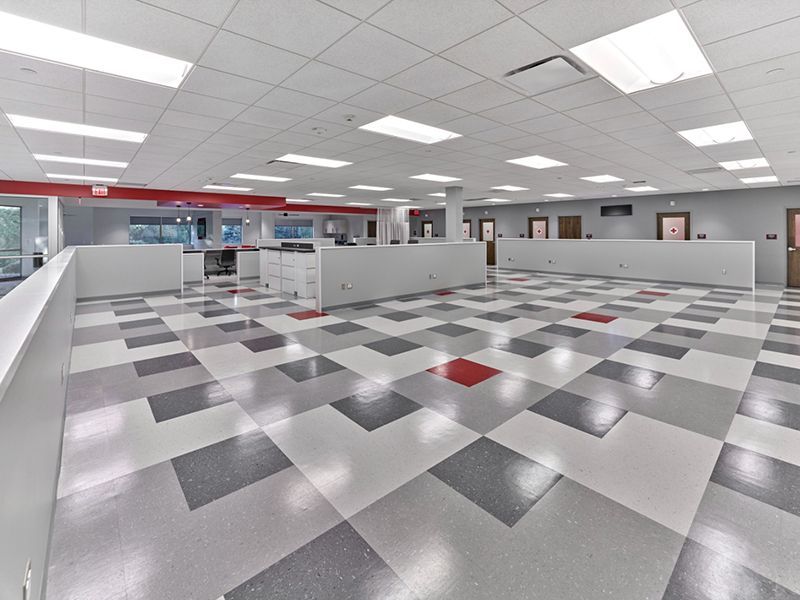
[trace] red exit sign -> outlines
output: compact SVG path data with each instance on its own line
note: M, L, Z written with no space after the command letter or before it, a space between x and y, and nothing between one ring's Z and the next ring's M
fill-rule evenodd
M108 189L106 185L98 184L94 184L92 187L92 196L97 197L108 197Z

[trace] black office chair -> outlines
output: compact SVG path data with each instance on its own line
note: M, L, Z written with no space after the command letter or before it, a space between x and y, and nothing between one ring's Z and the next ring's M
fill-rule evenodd
M391 240L390 241L390 245L398 245L400 244L400 240L398 239L393 239Z
M419 240L414 238L412 238L408 240L408 244L419 244Z
M220 251L209 250L204 252L204 274L206 279L208 279L210 274L218 274L219 270L219 263Z
M220 254L219 258L217 259L217 263L220 270L218 274L224 274L228 275L236 273L235 265L236 263L236 249L223 249Z

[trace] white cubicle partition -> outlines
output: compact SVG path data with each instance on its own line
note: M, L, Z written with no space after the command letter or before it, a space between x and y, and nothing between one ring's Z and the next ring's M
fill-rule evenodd
M249 250L245 251L237 251L236 256L236 272L239 279L252 278L259 277L259 250L254 250L252 251Z
M501 238L497 240L497 266L516 269L608 277L630 278L682 283L689 283L754 289L755 260L754 241L672 241L650 240L551 240Z
M484 242L459 242L455 243L369 246L324 247L317 250L317 306L319 310L338 306L386 299L443 289L485 283L486 246Z
M77 295L79 299L180 290L182 286L183 247L179 244L160 244L156 245L116 245L76 246L77 270Z
M204 278L204 270L205 252L188 252L183 254L182 260L183 270L183 276L182 281L186 283L202 282Z
M330 246L334 246L335 242L334 238L296 238L286 239L264 238L259 238L256 242L256 247L274 246L279 247L282 242L305 243L312 243L315 247Z

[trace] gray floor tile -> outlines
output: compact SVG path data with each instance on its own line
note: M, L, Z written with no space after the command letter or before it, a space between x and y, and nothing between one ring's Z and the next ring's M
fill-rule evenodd
M589 332L589 330L553 323L538 330L540 331L552 334L576 338Z
M800 355L800 343L788 343L766 340L763 344L763 349L765 350L796 355Z
M797 385L800 385L800 369L793 368L759 361L755 364L752 375L755 376L774 379Z
M136 361L133 364L137 374L141 377L147 376L164 372L177 370L201 364L191 352L185 352L166 356Z
M122 330L126 330L144 327L148 327L156 325L164 325L164 321L160 317L149 318L131 321L121 322L116 325Z
M179 339L176 334L170 331L155 334L125 338L125 345L130 349L176 341Z
M147 399L156 422L160 422L195 412L234 400L233 398L219 382L215 381L173 390L150 396Z
M296 382L301 382L342 370L344 367L324 356L319 355L279 365L276 368L291 378Z
M544 353L552 349L553 347L518 338L510 338L495 344L493 347L503 351L520 355L532 358Z
M414 412L422 408L419 404L388 388L375 386L360 391L350 396L331 403L333 407L368 431L372 431Z
M424 308L440 311L452 311L461 310L465 307L445 302L441 302L436 304L430 305Z
M428 331L438 334L445 335L449 337L459 337L469 333L475 332L476 330L472 328L452 323L446 323L428 329Z
M560 474L485 437L481 437L473 443L431 468L429 472L511 528L562 478Z
M319 328L329 333L336 335L342 335L356 332L366 330L367 328L361 325L348 321L344 321L344 322L327 325Z
M771 398L764 395L752 392L745 392L737 412L746 416L790 428L800 430L800 405Z
M215 326L227 333L244 330L257 329L262 329L263 331L264 326L256 321L247 319L249 320L243 320L219 324Z
M418 315L409 312L401 311L396 311L381 315L382 317L398 322L402 322L413 319L418 318Z
M422 347L420 345L398 337L393 337L364 344L365 347L388 356L393 356Z
M620 304L609 303L601 306L597 309L605 310L623 312L627 313L632 312L639 310L639 308Z
M650 331L663 333L672 335L681 336L698 339L703 337L707 332L703 330L694 329L685 327L659 324Z
M674 318L691 321L701 322L705 323L714 324L718 322L720 318L706 315L696 314L690 312L682 311L674 315Z
M652 389L660 380L665 374L651 370L637 367L609 360L604 360L587 371L587 373L598 376L619 381L626 384L647 389Z
M283 335L271 335L273 336L262 337L239 342L253 352L259 352L263 351L287 346L295 343L293 340Z
M549 309L550 307L543 306L535 304L525 303L511 307L511 309L521 310L531 312L541 312Z
M642 352L659 355L678 360L682 358L690 350L688 348L662 343L645 340L641 339L637 339L628 344L626 348L637 351Z
M194 510L291 466L291 462L263 431L257 429L171 459L174 469L190 510Z
M235 310L227 308L220 308L218 309L204 310L200 310L199 313L202 316L206 318L210 318L228 315L238 314Z
M601 438L612 429L627 412L614 406L605 404L562 390L558 390L531 406L528 410L584 432Z
M489 312L485 313L481 313L474 316L477 318L479 318L493 322L503 323L519 318L515 315L512 315L504 313L496 312Z
M153 312L153 310L148 304L143 306L139 306L132 308L127 308L114 310L115 316L126 316L130 315L148 313Z

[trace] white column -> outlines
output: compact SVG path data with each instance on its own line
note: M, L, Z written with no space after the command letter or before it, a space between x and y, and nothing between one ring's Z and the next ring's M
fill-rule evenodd
M445 187L446 199L445 215L446 227L446 237L449 242L461 242L463 239L463 188L456 186Z
M48 259L53 257L63 249L63 208L58 196L48 197L47 221L48 227Z

